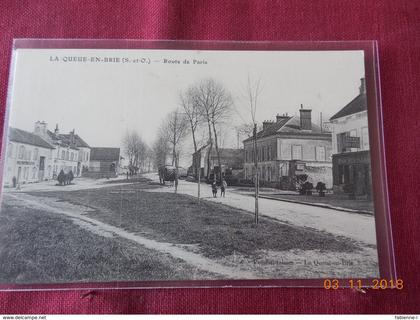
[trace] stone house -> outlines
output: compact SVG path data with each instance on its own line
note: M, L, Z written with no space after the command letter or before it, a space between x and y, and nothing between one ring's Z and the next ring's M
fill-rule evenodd
M264 121L262 130L257 133L257 151L254 155L253 136L243 141L245 152L244 160L245 178L248 180L253 180L255 176L255 169L254 160L256 155L258 158L258 169L260 182L264 185L286 189L295 189L299 177L307 177L308 181L312 182L315 186L317 182L324 182L328 188L332 188L332 169L331 154L332 150L331 133L325 131L319 126L313 123L310 109L304 109L302 105L299 111L299 116L277 115L276 121Z
M205 179L209 173L211 176L211 180L214 172L219 173L218 156L215 147L213 146L211 151L209 154L209 145L199 149L199 150L193 154L192 164L191 171L192 169L192 174L197 180L198 176L198 171L197 173L198 163L200 165L201 174L200 172L201 179ZM222 174L225 175L227 173L232 174L233 171L237 172L243 170L244 149L224 148L219 148L221 167Z
M52 178L52 171L54 146L53 146L37 135L26 131L10 127L8 133L8 140L4 165L3 184L6 186L11 186L18 183L25 183L41 181L43 180Z
M49 143L54 146L55 149L53 155L53 177L56 177L62 169L66 173L71 170L75 177L80 177L83 171L83 167L88 168L90 157L90 148L84 140L75 133L74 129L68 134L63 134L59 132L58 124L53 132L47 129L47 123L36 121L35 126L34 133L38 135Z
M362 78L359 90L359 94L351 101L330 118L332 126L332 133L333 153L332 157L333 169L333 177L334 193L354 193L356 195L363 195L370 196L372 192L372 187L368 120L367 101L365 83L365 79Z
M88 172L84 172L84 176L95 178L108 178L117 176L119 171L121 155L120 157L120 148L98 147L92 147L90 153L90 159L89 168Z

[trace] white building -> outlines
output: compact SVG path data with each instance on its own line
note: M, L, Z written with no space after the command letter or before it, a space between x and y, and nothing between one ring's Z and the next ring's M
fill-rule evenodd
M57 125L54 132L49 131L45 122L36 121L33 133L15 128L9 128L7 150L4 169L4 185L9 186L46 180L55 179L62 169L66 174L71 170L76 177L81 176L83 172L88 170L90 158L90 147L77 135L73 131L68 134L59 134Z
M365 83L365 79L362 77L361 82L359 95L357 96L333 116L330 119L332 126L333 158L333 185L335 193L348 192L357 195L371 195L371 171L369 139L367 101Z
M254 140L252 136L244 141L245 157L245 179L252 180L255 176L255 156L258 161L258 174L261 184L284 189L292 189L296 188L297 181L301 181L305 178L315 186L319 182L325 183L328 189L332 187L332 167L331 156L332 148L331 132L326 132L319 126L312 122L312 113L311 109L304 109L302 105L299 111L299 116L277 115L275 121L264 121L262 130L257 133L257 149L255 153L254 148Z
M53 155L53 177L57 176L62 169L66 173L71 170L76 177L81 176L83 172L87 170L89 166L90 154L90 146L72 130L69 134L63 134L59 133L58 124L53 132L49 131L46 123L37 121L35 125L34 133L38 135L56 148Z
M5 163L4 170L4 185L8 186L12 186L18 183L34 182L52 178L53 173L52 169L53 163L52 158L55 151L53 146L37 135L26 131L14 128L9 128L8 141Z

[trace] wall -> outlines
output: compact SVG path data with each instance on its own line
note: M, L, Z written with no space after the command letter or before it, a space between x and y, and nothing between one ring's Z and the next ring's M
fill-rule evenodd
M54 160L53 163L53 175L57 176L62 169L66 173L72 170L74 175L77 170L78 160L79 156L78 151L71 148L61 147L63 146L57 146L53 153Z
M21 143L16 143L11 141L8 143L5 170L6 171L5 176L4 183L7 187L13 184L13 177L16 177L16 179L20 176L19 181L21 183L36 182L40 180L48 179L52 179L52 150L50 149L40 147ZM44 156L44 170L40 174L40 158ZM24 148L25 152L21 155L18 150ZM20 175L19 174L19 167L20 169Z
M81 176L83 172L83 170L84 166L87 170L89 168L90 160L90 148L80 147L79 148L78 156L78 160L80 163L80 169L78 173L78 176Z
M333 130L332 135L332 140L333 154L341 153L341 151L337 149L337 134L347 132L355 131L355 135L352 136L360 137L360 144L361 148L351 148L351 151L369 150L369 138L368 134L363 135L362 130L363 128L368 129L368 124L367 111L361 112L337 119L331 121Z
M298 160L306 161L310 161L331 162L331 155L332 151L331 140L319 140L307 139L303 138L301 139L277 138L277 160L293 160L292 155L292 146L297 145L302 146L301 159ZM325 158L322 160L316 159L316 154L315 147L325 147Z

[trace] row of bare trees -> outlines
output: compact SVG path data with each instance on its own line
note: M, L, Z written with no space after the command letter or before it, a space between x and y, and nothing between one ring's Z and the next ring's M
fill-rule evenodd
M206 78L181 91L179 97L179 104L162 122L152 149L155 167L163 166L170 160L173 166L178 166L180 146L187 136L191 136L195 153L204 146L208 146L207 167L211 167L211 156L214 149L216 153L219 176L214 175L214 179L222 179L222 169L218 128L227 122L234 111L232 95L221 83L211 78ZM255 155L257 148L257 125L256 116L258 101L262 88L259 80L254 83L249 77L245 91L249 114L248 120L236 128L239 133L254 137L253 146ZM255 219L258 224L258 161L254 156L255 174ZM198 139L198 131L207 132L205 140ZM197 171L200 172L200 164L196 163ZM210 178L210 170L208 170L206 179ZM198 199L200 192L198 183Z
M127 131L123 138L122 142L124 151L128 159L128 168L130 175L134 175L140 172L151 171L153 153L151 149L147 144L136 131Z
M217 127L226 121L231 114L233 103L232 95L226 90L222 84L210 78L202 80L196 84L191 86L184 91L180 93L180 104L187 120L189 125L194 147L194 153L199 149L196 137L197 129L201 126L206 126L208 131L208 139L205 144L209 146L208 151L208 168L210 168L211 155L214 147L216 152L219 170L219 179L221 179L221 165L219 139ZM207 178L209 178L210 171L207 171Z

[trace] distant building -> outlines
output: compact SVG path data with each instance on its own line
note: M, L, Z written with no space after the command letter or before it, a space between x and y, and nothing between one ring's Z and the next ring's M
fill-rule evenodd
M83 172L88 171L90 160L90 155L91 149L89 145L79 136L76 134L74 129L68 134L59 134L61 141L70 146L76 147L78 149L77 166L77 170L74 172L76 176L81 176Z
M255 176L255 170L254 161L256 155L258 158L258 163L259 179L263 184L286 189L295 188L298 177L307 177L308 181L312 182L315 186L317 182L324 182L327 187L332 187L331 138L331 133L323 131L321 127L313 123L310 109L304 109L301 105L300 116L277 115L276 121L267 121L263 122L263 129L257 133L257 151L254 155L253 138L244 139L245 158L245 178L249 180L253 180Z
M5 166L4 185L9 186L19 183L28 183L52 179L56 179L58 173L62 170L67 173L72 170L75 177L81 176L83 168L88 169L90 157L90 148L84 140L73 131L68 134L60 134L57 126L53 133L47 129L47 124L43 121L37 121L32 132L10 127L8 133L8 142Z
M365 79L362 77L358 95L339 111L329 119L332 124L332 131L333 153L332 159L333 165L333 181L335 193L349 192L353 192L357 195L370 195L372 187L368 123L366 90L365 85Z
M78 177L82 175L83 168L87 169L89 165L90 153L90 146L72 130L69 134L60 134L57 124L54 132L48 131L46 123L37 121L33 132L55 147L53 156L53 175L55 178L62 169L65 172L73 171L74 176Z
M88 172L84 173L85 176L97 178L111 177L115 177L118 173L119 168L120 164L120 148L96 147L92 147L90 153L90 159L89 168Z
M53 163L52 159L54 150L54 147L46 141L37 135L26 131L10 127L8 134L8 142L5 163L4 185L9 186L19 183L35 182L53 178L52 177L52 167Z
M219 173L218 156L214 145L210 154L209 153L209 144L205 147L201 148L193 154L192 173L198 179L198 174L197 170L199 162L201 171L200 175L202 179L206 178L208 174L211 175L211 179L212 179L214 172ZM243 170L243 157L244 153L243 149L219 148L221 167L222 174L226 174L228 171L230 175L234 171Z

